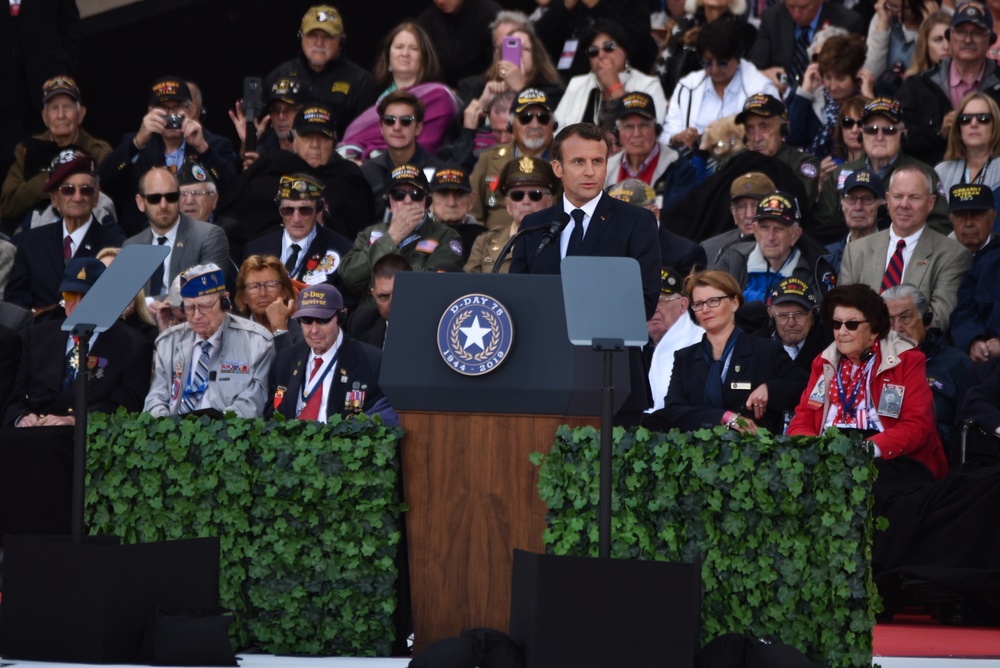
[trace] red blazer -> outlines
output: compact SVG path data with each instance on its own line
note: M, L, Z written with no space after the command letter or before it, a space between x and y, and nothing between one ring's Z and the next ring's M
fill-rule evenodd
M922 352L890 333L890 338L881 341L881 357L871 383L872 399L877 402L884 384L902 385L905 389L899 418L879 416L885 430L869 439L879 447L883 458L890 459L905 455L919 462L931 471L935 480L944 477L948 471L948 464L936 428L932 394L926 378L926 358ZM829 407L829 394L825 392L823 405L808 400L820 378L826 378L828 384L833 379L839 357L834 343L813 360L810 379L787 431L789 435L817 435L822 432Z

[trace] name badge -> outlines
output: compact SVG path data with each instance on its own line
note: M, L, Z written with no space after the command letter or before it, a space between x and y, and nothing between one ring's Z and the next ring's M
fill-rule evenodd
M731 390L751 390L751 384L748 382L731 382Z

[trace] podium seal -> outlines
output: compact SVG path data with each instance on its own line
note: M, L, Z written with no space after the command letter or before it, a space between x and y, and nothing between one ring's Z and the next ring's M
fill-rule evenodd
M437 332L438 349L446 364L455 371L464 375L479 376L493 371L508 358L513 339L513 326L507 308L492 297L481 294L470 294L459 298L447 307L440 320Z

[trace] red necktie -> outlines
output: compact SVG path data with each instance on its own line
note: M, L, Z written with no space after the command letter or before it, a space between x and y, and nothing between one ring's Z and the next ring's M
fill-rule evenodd
M883 278L880 293L901 283L904 268L903 253L906 244L904 240L900 239L890 260Z
M323 391L321 386L317 385L313 389L312 393L297 418L300 420L317 420L319 416L319 412L322 400L322 395ZM311 381L316 375L323 363L322 357L314 357L314 367L310 373L309 380Z
M64 260L68 260L72 258L72 238L68 235L64 238L63 245L63 256Z

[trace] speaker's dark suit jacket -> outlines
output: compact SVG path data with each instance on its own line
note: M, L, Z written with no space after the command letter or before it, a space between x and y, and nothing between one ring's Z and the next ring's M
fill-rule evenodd
M341 235L323 226L317 226L315 238L306 251L306 261L302 262L299 269L292 278L309 284L328 283L339 285L341 281L334 281L339 275L338 270L343 257L351 250L353 243ZM246 243L242 260L252 255L271 255L281 258L283 231L277 231Z
M648 210L616 200L605 193L598 202L581 246L581 256L632 257L639 262L647 320L653 316L659 295L661 255L655 216ZM528 233L515 242L509 273L548 274L559 274L561 261L559 239L548 245L537 259L533 255L541 240L541 233ZM556 216L563 211L563 201L556 205L525 217L519 229L548 226Z
M88 411L112 412L122 405L130 412L141 410L150 385L153 349L152 343L122 320L118 320L107 330L99 335L87 357L98 362L88 381ZM73 384L63 390L67 338L68 334L60 329L64 318L35 325L30 331L21 353L19 366L9 402L4 410L3 425L10 426L16 418L29 413L67 415L73 410L75 397Z
M356 389L364 392L363 411L369 411L383 395L378 383L382 352L378 348L349 339L345 334L338 352L335 368L330 371L332 378L327 404L327 419L338 413L345 417L352 414L344 410L347 392ZM313 354L307 343L302 342L278 353L276 362L272 367L270 387L272 399L267 410L279 412L287 418L294 420L303 382L307 376ZM281 389L281 397L277 397L277 389Z
M61 298L59 291L66 263L63 258L63 226L60 220L53 223L25 231L19 244L13 268L4 294L6 301L28 308L57 304ZM110 230L93 218L90 226L75 254L75 258L93 257L105 247L120 247L124 240L122 236Z
M787 71L791 68L795 42L795 25L785 5L782 3L773 5L763 12L757 37L748 55L748 59L761 70L780 65ZM864 37L867 33L867 25L857 13L832 0L826 0L822 6L817 24L817 31L827 24L845 29L854 34Z
M747 417L753 415L744 408L749 395L760 385L766 383L768 391L767 412L757 424L779 434L783 426L783 411L795 408L808 381L808 374L791 360L778 341L751 336L744 332L736 342L728 371L722 386L723 406L718 408L704 405L704 390L710 368L701 343L676 351L674 366L664 408L649 415L643 421L643 425L662 432L676 427L685 432L720 424L726 411L740 412Z

